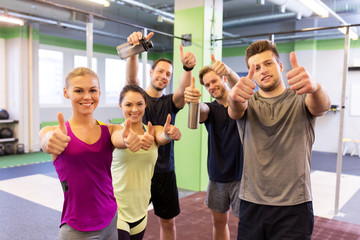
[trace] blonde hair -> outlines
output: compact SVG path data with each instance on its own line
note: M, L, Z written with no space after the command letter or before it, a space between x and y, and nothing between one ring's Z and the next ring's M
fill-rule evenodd
M70 83L70 81L71 79L76 77L81 76L89 75L95 78L99 81L98 75L93 71L90 69L86 67L78 67L76 68L75 68L67 74L66 78L65 79L65 87L68 88Z

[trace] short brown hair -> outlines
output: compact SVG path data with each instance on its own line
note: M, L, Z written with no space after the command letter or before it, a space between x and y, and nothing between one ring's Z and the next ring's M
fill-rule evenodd
M276 47L276 44L268 40L260 40L253 43L246 49L245 54L245 59L247 67L250 68L248 61L250 57L254 56L255 55L269 50L272 51L276 58L276 60L279 64L280 60L279 54Z
M209 65L208 66L204 66L199 72L199 76L200 82L203 86L204 84L203 79L204 75L208 73L209 72L214 71L214 70L213 66Z
M154 70L156 66L159 62L163 61L169 63L173 68L173 63L170 59L164 58L161 58L157 59L157 60L153 62L151 69Z
M70 79L80 76L90 75L91 76L95 78L99 81L98 75L93 71L91 69L84 67L79 67L75 68L67 74L66 78L65 79L65 87L68 88L69 86Z

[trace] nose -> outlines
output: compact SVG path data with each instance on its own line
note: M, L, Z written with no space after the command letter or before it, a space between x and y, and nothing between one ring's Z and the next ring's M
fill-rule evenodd
M260 72L262 75L266 75L268 73L268 69L266 67L262 66L260 70Z
M138 110L137 106L135 105L132 107L132 111L135 112Z
M84 96L84 99L91 99L91 95L90 92L86 92Z

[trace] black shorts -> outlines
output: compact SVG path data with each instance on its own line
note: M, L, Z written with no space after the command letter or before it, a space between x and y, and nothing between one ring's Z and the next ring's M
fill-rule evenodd
M238 240L291 240L298 239L304 240L311 239L314 223L314 217L313 213L312 202L306 202L301 204L290 206L276 206L260 205L241 200L240 207L240 219L238 227Z
M155 215L163 219L171 219L175 217L180 213L180 209L178 195L178 190L177 188L175 172L171 171L172 172L160 173L154 173L152 180L151 187L151 201L153 205Z

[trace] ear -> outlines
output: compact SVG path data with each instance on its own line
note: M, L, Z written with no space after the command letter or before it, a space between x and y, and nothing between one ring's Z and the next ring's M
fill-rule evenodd
M121 104L120 103L118 104L121 110L123 111Z
M283 65L280 61L279 65L280 69L280 72L284 71L283 70Z
M63 93L65 98L69 99L69 95L68 95L66 87L63 88Z
M153 69L150 69L150 75L151 77L153 73Z

